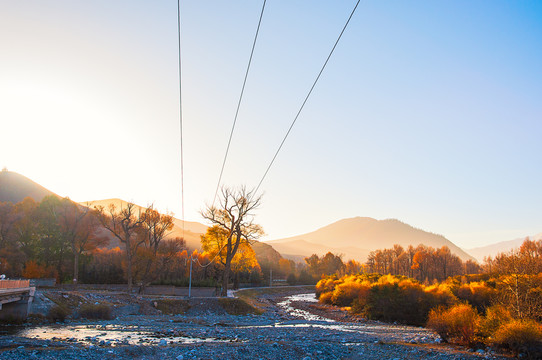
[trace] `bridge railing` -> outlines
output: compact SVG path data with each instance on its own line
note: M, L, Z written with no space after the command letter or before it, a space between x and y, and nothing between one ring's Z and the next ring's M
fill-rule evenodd
M0 289L25 288L30 286L30 280L0 280Z

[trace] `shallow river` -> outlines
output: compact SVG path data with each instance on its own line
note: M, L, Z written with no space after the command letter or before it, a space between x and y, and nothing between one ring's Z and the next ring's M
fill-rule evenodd
M94 345L118 346L123 345L153 345L230 342L242 342L230 333L219 330L214 324L201 324L206 330L188 335L182 331L178 331L157 329L156 324L135 325L121 324L105 324L51 325L13 329L10 334L30 339L58 341ZM317 303L314 293L290 295L276 305L295 319L270 321L258 320L258 316L248 323L235 324L235 322L227 327L232 330L277 328L282 330L300 328L306 328L321 329L346 333L357 333L372 337L382 335L398 339L409 338L413 336L413 328L389 325L365 323L355 324L338 322L309 312L295 306L296 303ZM429 335L425 329L415 329L417 340L422 342L426 340L425 336Z
M115 325L111 324L103 325L98 324L80 325L66 325L57 324L53 325L21 328L17 327L9 328L2 332L21 337L32 339L75 342L90 345L102 344L106 343L111 346L120 345L141 345L182 343L186 344L208 342L226 342L239 341L235 339L224 339L213 337L193 337L176 334L166 335L151 330L144 326L124 325ZM313 293L289 296L277 305L291 315L308 321L329 322L333 321L294 307L291 302L318 302ZM308 326L304 324L288 324L279 323L272 325L239 326L238 328L265 327L299 327Z

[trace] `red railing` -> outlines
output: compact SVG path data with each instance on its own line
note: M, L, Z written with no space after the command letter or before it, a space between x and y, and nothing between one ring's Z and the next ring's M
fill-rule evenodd
M30 286L30 280L0 280L0 289L25 288Z

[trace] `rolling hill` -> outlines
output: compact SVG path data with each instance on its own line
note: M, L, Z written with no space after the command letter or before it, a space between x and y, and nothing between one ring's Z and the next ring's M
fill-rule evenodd
M57 195L26 177L15 172L4 170L0 171L0 202L8 202L17 203L21 201L26 197L30 197L36 201L41 201L45 196L52 195Z
M498 254L508 252L514 249L519 248L526 238L528 238L533 241L542 240L542 233L533 236L529 236L507 241L500 242L482 247L479 247L465 250L473 256L480 261L483 261L483 258L489 256L493 257Z
M367 217L356 217L340 220L310 233L282 239L267 241L285 257L308 256L315 254L322 255L328 251L343 254L345 260L354 259L360 261L365 261L368 253L373 250L389 248L396 244L406 247L410 245L416 246L422 244L436 248L447 246L455 254L464 260L474 260L473 257L441 235L430 233L413 227L398 220L393 219L379 220Z

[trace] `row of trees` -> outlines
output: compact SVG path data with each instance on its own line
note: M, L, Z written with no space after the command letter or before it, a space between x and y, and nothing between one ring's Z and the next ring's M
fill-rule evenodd
M375 273L401 275L416 279L420 281L444 280L450 276L478 273L481 271L481 267L473 260L462 261L457 255L453 254L447 246L436 249L425 245L411 246L405 249L401 246L396 244L393 248L373 251L369 255L366 264L366 272Z
M118 209L112 204L108 208L98 207L82 206L66 198L61 199L56 196L47 196L40 203L28 198L17 204L6 202L0 203L0 270L12 277L20 276L33 277L56 277L60 282L71 278L76 285L79 281L79 270L82 268L87 270L101 263L104 268L93 270L105 272L116 273L117 278L122 277L125 269L128 285L131 290L135 273L144 286L155 280L164 268L185 248L183 239L165 239L173 224L172 215L162 215L151 207L145 209L141 209L130 203ZM118 240L123 249L106 250L112 239ZM80 266L83 258L84 264Z
M344 263L341 255L337 255L330 252L320 257L314 254L304 259L310 273L316 278L326 275L336 274L340 276L365 273L374 273L406 276L421 281L431 281L436 280L441 281L451 276L478 273L482 270L479 264L471 260L464 262L456 255L452 254L449 248L445 246L438 249L422 245L416 247L410 246L406 249L399 245L394 245L393 248L373 251L369 253L368 258L365 264L352 260Z
M171 214L161 214L151 206L143 209L132 203L125 203L118 207L114 204L107 206L82 206L66 198L62 199L56 196L47 196L40 203L28 198L17 204L8 202L0 203L0 271L11 277L56 277L59 282L70 281L77 284L81 277L84 282L105 283L127 282L130 292L135 282L143 289L153 282L179 284L188 279L191 263L194 267L192 273L195 281L204 282L221 277L223 296L231 280L261 283L262 271L250 244L263 233L260 226L254 223L253 211L259 206L261 198L243 188L237 189L223 188L219 206L209 206L200 214L213 224L202 238L203 252L188 252L183 239L168 237L174 225ZM267 268L279 268L281 264L266 264Z
M79 261L82 256L107 242L106 238L95 233L99 223L96 212L88 208L80 206L67 199L61 199L55 196L47 196L39 203L30 198L25 198L22 202L15 204L8 202L0 202L0 271L11 276L21 276L25 270L43 275L57 277L63 280L70 272L74 279L78 278ZM25 263L30 263L30 269L25 269Z

